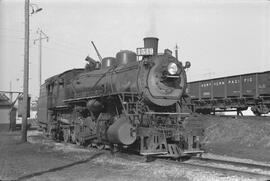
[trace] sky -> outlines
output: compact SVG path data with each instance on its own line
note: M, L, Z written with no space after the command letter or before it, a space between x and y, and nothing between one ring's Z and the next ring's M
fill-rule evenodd
M188 81L190 81L270 70L269 50L270 46L270 1L256 0L133 0L31 0L32 7L39 7L44 10L30 16L30 58L29 93L35 98L39 95L38 68L39 52L38 43L34 44L33 41L38 38L37 30L40 29L49 36L49 41L42 40L42 82L49 77L69 69L84 67L85 63L84 58L88 55L98 60L90 41L94 41L102 57L113 56L120 50L129 50L136 51L137 47L143 47L143 38L147 36L154 36L159 38L159 52L163 52L166 47L173 50L177 43L179 47L179 57L182 62L191 61L191 68L187 70ZM24 0L0 0L0 90L9 90L11 85L13 91L22 91L23 84L24 22Z

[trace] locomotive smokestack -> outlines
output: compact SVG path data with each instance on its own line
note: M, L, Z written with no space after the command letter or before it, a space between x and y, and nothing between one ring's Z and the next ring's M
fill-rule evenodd
M158 54L158 41L159 39L155 37L147 37L143 39L144 41L144 48L153 48L153 52L155 56L156 55Z

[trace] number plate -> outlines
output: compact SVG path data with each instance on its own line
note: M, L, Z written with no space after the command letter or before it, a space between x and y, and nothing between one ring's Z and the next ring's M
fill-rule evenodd
M137 48L137 55L140 56L147 56L155 54L154 53L153 48Z

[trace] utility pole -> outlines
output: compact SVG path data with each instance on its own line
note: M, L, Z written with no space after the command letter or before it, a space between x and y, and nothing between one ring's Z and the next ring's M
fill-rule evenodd
M34 45L36 41L39 41L39 87L41 86L42 82L42 40L45 39L46 39L48 43L49 37L40 29L36 32L39 34L39 38L34 40Z
M12 81L10 81L9 89L10 93L9 95L10 99L11 104L13 101L12 87Z
M27 142L27 118L28 108L28 104L29 98L28 100L29 82L29 9L31 6L32 10L31 14L32 14L36 13L42 10L42 8L40 8L35 4L30 4L30 0L25 0L25 8L24 6L25 14L24 13L25 21L25 28L24 47L24 73L23 92L23 105L22 122L21 141L23 142Z
M22 142L27 142L27 111L28 97L28 93L29 69L29 4L29 0L25 0L25 29L24 48L24 73L23 92L23 106L22 125L22 133L21 138Z

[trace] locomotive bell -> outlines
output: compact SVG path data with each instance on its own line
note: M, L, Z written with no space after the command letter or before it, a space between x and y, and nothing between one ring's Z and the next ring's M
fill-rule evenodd
M158 41L159 39L155 37L147 37L143 39L144 41L144 48L153 48L153 54L156 55L158 54Z
M97 70L101 69L101 63L100 62L96 62L95 67L96 71Z

